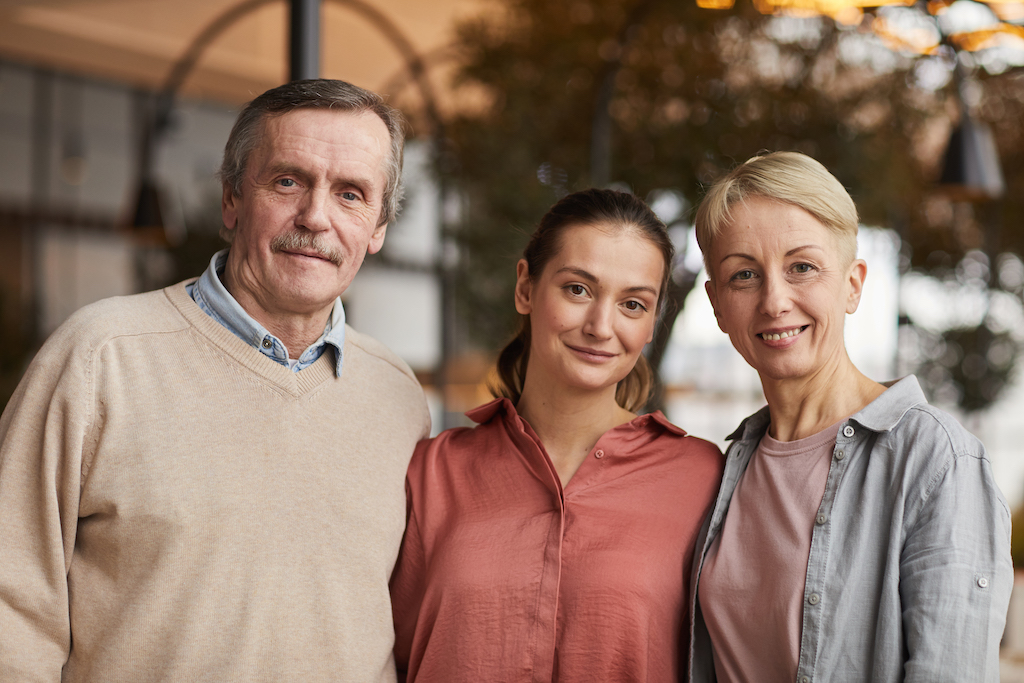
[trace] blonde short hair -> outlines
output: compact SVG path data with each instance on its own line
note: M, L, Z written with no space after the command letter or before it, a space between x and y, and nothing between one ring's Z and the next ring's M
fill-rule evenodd
M731 208L753 196L794 205L808 212L835 234L844 263L851 263L856 256L856 243L859 219L854 202L844 187L821 163L806 155L794 152L776 152L751 158L714 183L701 202L695 217L696 238L704 256L705 268L711 278L708 261L714 240L731 218Z

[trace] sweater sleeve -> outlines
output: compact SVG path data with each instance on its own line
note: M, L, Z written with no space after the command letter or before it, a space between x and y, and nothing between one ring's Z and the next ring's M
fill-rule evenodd
M975 442L972 448L954 447L946 467L933 475L932 481L923 482L916 521L907 533L901 558L899 591L903 609L904 638L908 656L904 672L907 681L999 681L999 647L1014 578L1010 556L1010 513L995 483L983 447ZM950 453L949 442L940 437L928 444L934 454Z
M75 323L69 322L46 343L30 366L0 419L0 662L0 682L59 681L71 645L67 573L70 568L77 530L83 454L94 411L91 365L92 353L79 342Z

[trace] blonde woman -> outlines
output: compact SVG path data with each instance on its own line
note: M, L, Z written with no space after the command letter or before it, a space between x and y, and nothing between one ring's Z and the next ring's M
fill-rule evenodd
M701 538L693 577L696 584L691 678L693 682L780 681L998 681L998 652L1013 578L1009 550L1009 509L994 482L983 445L946 414L928 404L914 376L882 385L866 377L852 364L843 342L844 319L857 309L868 268L856 255L857 211L845 189L821 164L802 154L777 153L751 159L718 181L708 192L696 215L697 233L709 277L707 288L719 325L745 360L759 373L768 405L733 432L722 487Z

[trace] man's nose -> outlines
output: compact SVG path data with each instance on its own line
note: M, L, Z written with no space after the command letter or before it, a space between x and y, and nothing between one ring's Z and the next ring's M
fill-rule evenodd
M314 187L305 193L300 204L299 212L296 218L297 225L312 232L320 232L330 228L329 210L329 204L332 195L328 189Z

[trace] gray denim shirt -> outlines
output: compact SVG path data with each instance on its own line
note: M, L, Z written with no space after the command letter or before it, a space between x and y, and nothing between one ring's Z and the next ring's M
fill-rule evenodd
M915 377L911 376L892 384L881 396L839 426L823 498L815 517L806 576L797 683L833 681L964 681L999 681L998 653L1013 581L1009 508L995 483L982 444L950 416L928 404ZM768 407L746 419L731 436L723 481L713 509L698 538L692 578L690 681L699 683L715 681L712 647L697 597L700 572L709 547L721 529L733 493L769 423Z

